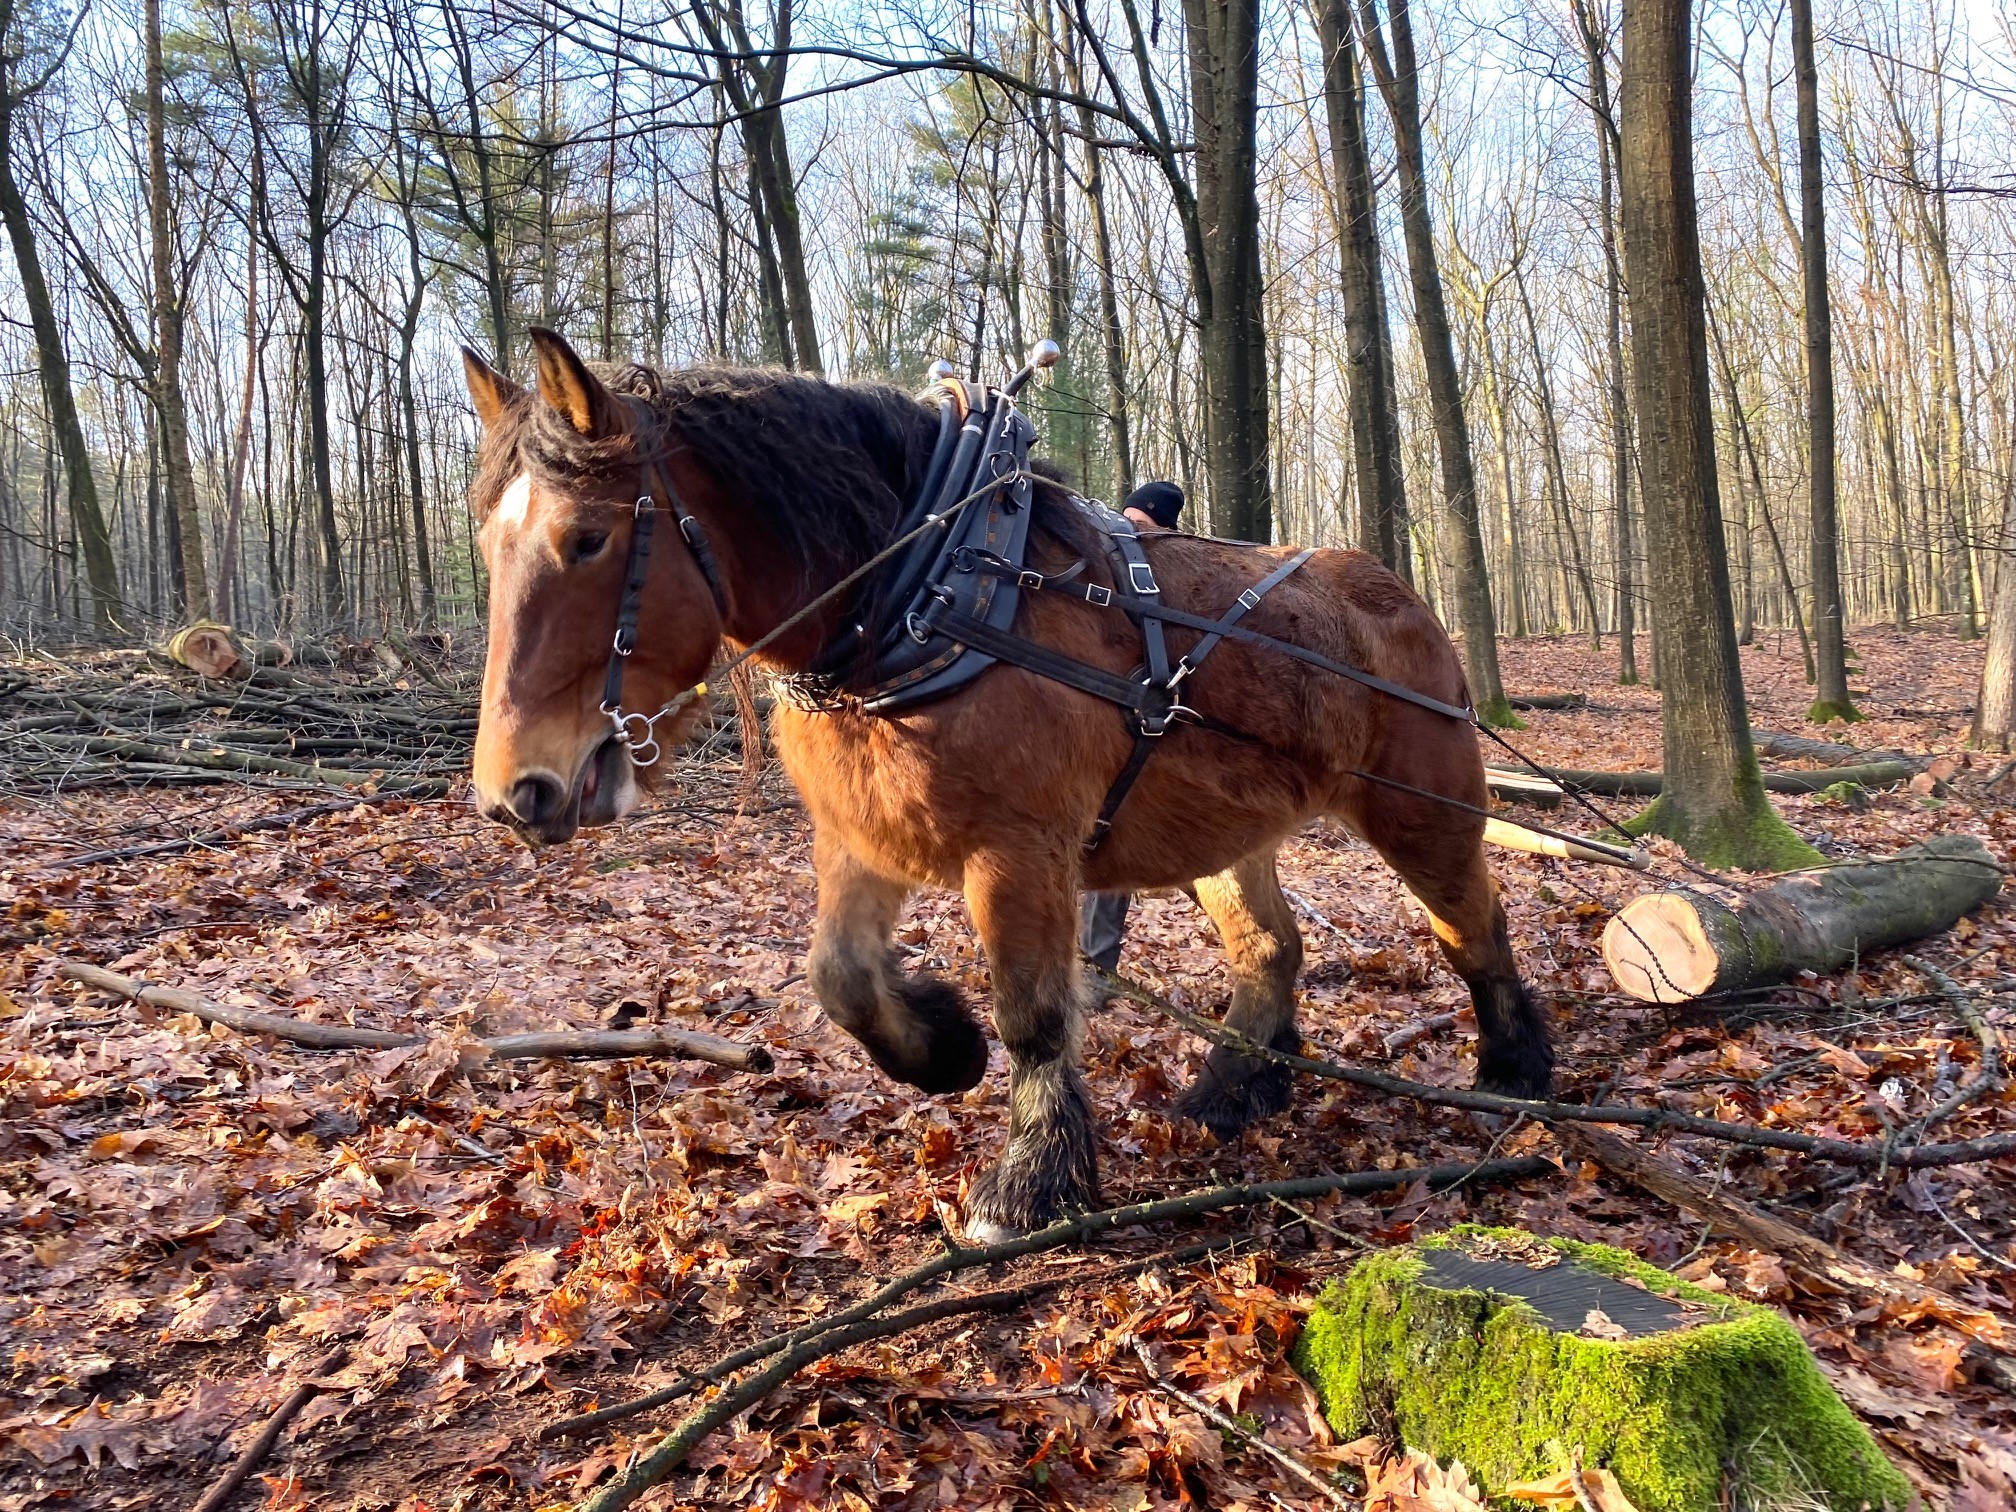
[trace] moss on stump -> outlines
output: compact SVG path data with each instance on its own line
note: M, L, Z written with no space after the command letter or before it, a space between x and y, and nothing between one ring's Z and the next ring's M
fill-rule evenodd
M1707 1293L1615 1249L1499 1229L1460 1228L1408 1248L1371 1255L1323 1294L1295 1349L1295 1365L1316 1387L1329 1423L1346 1439L1383 1429L1439 1459L1459 1458L1488 1492L1563 1470L1574 1452L1611 1471L1640 1512L1712 1512L1725 1506L1819 1505L1840 1512L1907 1507L1911 1488L1824 1380L1798 1332L1776 1312Z

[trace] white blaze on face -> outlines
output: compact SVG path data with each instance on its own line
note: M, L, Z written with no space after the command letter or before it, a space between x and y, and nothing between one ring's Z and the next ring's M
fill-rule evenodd
M522 473L502 492L494 513L501 532L511 532L523 525L529 510L532 484L528 474Z

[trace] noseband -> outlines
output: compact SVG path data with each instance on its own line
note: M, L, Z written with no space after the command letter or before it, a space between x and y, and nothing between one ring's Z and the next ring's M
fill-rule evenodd
M655 449L641 471L644 488L633 504L633 525L611 654L606 671L600 712L609 719L633 766L647 767L656 763L663 752L655 736L655 724L677 706L669 703L653 715L621 710L625 662L634 652L659 502L670 513L711 594L718 616L724 623L728 612L717 561L700 521L683 505L665 467L666 448Z

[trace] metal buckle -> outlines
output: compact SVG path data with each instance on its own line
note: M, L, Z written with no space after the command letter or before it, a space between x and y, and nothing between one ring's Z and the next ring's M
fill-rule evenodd
M1159 586L1154 577L1151 564L1144 562L1129 562L1128 566L1129 578L1133 593L1137 596L1159 596Z
M1040 571L1024 569L1017 573L1016 581L1017 587L1034 591L1042 589L1045 584L1044 576Z
M627 658L633 654L635 645L635 628L627 626L619 626L615 633L612 645L613 653L617 656Z
M1237 597L1236 602L1249 612L1258 606L1261 598L1249 588L1242 591Z
M633 507L633 518L637 518L654 511L656 507L654 498L650 493L639 494L634 502Z
M1085 588L1086 601L1096 606L1110 606L1113 599L1113 590L1103 585L1089 584Z
M926 646L933 637L933 631L918 612L912 611L905 616L905 630L915 642Z
M681 514L678 521L681 534L689 546L697 551L701 543L701 528L696 517L689 514Z

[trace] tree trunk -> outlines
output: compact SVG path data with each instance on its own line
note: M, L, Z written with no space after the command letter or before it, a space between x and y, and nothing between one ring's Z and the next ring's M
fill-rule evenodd
M1614 617L1619 640L1619 685L1635 685L1640 680L1636 656L1633 575L1635 551L1631 512L1632 441L1623 344L1623 293L1615 210L1617 128L1608 74L1608 34L1587 0L1576 0L1574 10L1589 69L1589 101L1598 136L1599 212L1604 264L1606 336L1606 380L1611 446L1612 531L1615 560Z
M2001 870L1978 837L1946 834L1891 856L1793 877L1766 888L1718 897L1701 888L1647 894L1631 901L1607 926L1602 940L1603 957L1620 989L1641 1001L1668 1003L1781 981L1801 971L1833 973L1869 953L1948 929L1968 911L1995 896L2001 884Z
M14 172L16 85L12 73L17 64L10 55L0 55L0 218L5 220L35 343L40 384L63 465L71 525L82 552L93 601L93 620L101 629L117 624L122 606L117 565L73 391L67 351L42 268L33 223ZM11 49L14 14L13 0L0 0L0 48Z
M244 371L238 414L229 462L225 506L226 519L220 561L219 584L226 623L242 620L250 606L235 601L238 564L240 556L245 477L249 460L261 345L258 327L258 237L247 234L244 342Z
M212 610L181 375L182 349L182 311L178 292L172 191L168 180L160 0L145 0L144 9L149 215L157 354L155 394L160 415L168 499L176 523L182 594L181 612L191 621L211 618Z
M1480 720L1513 728L1520 724L1505 700L1497 656L1496 631L1461 382L1438 266L1429 206L1418 92L1418 68L1407 0L1388 0L1394 47L1389 60L1379 32L1374 0L1360 0L1363 43L1393 125L1399 169L1402 221L1414 295L1416 321L1433 415L1441 471L1456 621L1463 639L1470 694Z
M1589 618L1592 649L1601 651L1601 624L1592 577L1568 508L1567 483L1558 423L1546 355L1540 343L1536 319L1520 259L1515 259L1512 270L1534 359L1537 394L1541 412L1547 476L1556 515L1569 547L1572 571Z
M1195 291L1198 312L1211 518L1215 532L1229 538L1265 542L1272 538L1267 367L1256 182L1259 0L1184 0L1196 153L1196 196L1203 279Z
M1381 268L1373 182L1366 143L1364 92L1348 0L1323 0L1317 17L1324 59L1324 92L1340 231L1340 282L1345 318L1356 495L1359 503L1358 545L1404 577L1412 579L1405 537L1406 502L1395 401L1389 387L1391 371L1390 333L1380 292Z
M1838 557L1836 438L1831 318L1812 0L1791 0L1793 65L1796 79L1798 148L1802 215L1801 247L1807 380L1810 520L1810 563L1816 696L1807 718L1814 722L1860 719L1847 687L1844 612Z
M1665 789L1634 827L1670 836L1704 864L1759 870L1814 864L1819 858L1771 809L1762 784L1743 699L1715 462L1691 121L1692 0L1633 0L1624 15L1621 146L1623 239L1631 318L1635 411L1639 422L1653 623L1662 689Z
M1991 601L1986 650L1969 742L1979 748L2007 751L2016 748L2016 572L2004 558ZM2016 491L2006 497L1999 543L2005 553L2016 541Z

